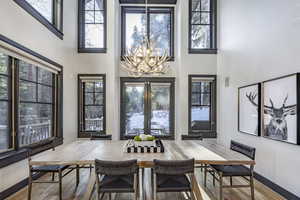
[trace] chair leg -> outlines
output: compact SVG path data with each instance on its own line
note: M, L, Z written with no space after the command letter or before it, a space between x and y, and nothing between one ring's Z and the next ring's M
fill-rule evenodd
M220 182L219 180L220 184L220 186L219 191L220 189L219 194L219 199L222 200L223 200L223 176L221 172L219 175Z
M252 175L250 178L251 194L251 199L254 200L255 199L254 192L254 180Z
M90 174L92 171L92 164L90 164L89 168L90 166Z
M213 186L215 186L215 182L216 178L215 175L216 177L215 172L213 172Z
M28 194L26 195L28 195L27 199L30 200L31 200L31 196L32 186L32 174L31 169L29 169L29 173L28 184ZM29 168L31 168L30 165Z
M112 200L112 193L109 193L109 200Z
M55 172L52 172L52 181L56 180L55 179Z
M80 176L79 165L76 165L76 188L79 184L80 180Z
M204 186L207 187L207 168L205 165L204 172Z
M62 200L62 172L60 169L58 173L59 175L59 200Z
M230 184L232 187L233 184L233 180L231 175L230 177Z

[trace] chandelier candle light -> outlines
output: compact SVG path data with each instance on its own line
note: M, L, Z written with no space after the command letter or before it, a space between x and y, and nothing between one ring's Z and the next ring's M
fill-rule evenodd
M146 35L140 45L135 48L129 49L126 50L126 55L122 56L123 60L120 65L127 71L130 76L136 77L140 77L146 75L162 75L167 73L169 69L169 65L168 64L169 58L168 54L166 50L163 51L163 55L159 55L161 54L155 48L155 43L149 39L148 39ZM146 10L146 23L148 23L148 0L146 0L145 8Z

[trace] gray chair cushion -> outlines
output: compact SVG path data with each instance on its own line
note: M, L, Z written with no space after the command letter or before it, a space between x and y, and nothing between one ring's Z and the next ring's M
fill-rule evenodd
M171 175L157 174L157 191L160 192L172 192L187 191L191 191L191 185L186 175Z
M118 176L110 175L105 175L101 181L100 182L100 192L134 192L134 176L132 175L116 175Z
M251 173L250 169L242 165L211 165L212 168L219 172L222 172L223 174L223 176L250 176L251 174Z
M62 171L68 168L70 166L66 165L50 165L48 166L33 166L32 169L33 172L58 172L59 170L63 170Z

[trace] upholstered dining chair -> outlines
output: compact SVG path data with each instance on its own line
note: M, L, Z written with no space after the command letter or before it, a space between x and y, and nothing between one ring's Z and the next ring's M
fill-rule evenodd
M45 165L39 166L30 164L32 153L30 149L28 149L28 159L29 169L28 188L28 200L32 199L31 198L32 187L33 183L57 183L59 186L59 199L61 200L62 198L62 179L67 175L73 170L76 168L68 165ZM33 177L39 173L52 173L52 179L50 180L34 180ZM51 143L53 152L55 150L54 143L54 142ZM57 174L58 176L57 180L55 180L55 175Z
M215 186L215 180L219 181L220 187L219 196L220 200L224 199L223 198L223 189L226 188L235 188L250 187L251 189L251 199L254 200L254 176L253 178L254 165L247 166L243 165L207 165L207 167L205 167L204 178L204 184L206 188L207 176L208 173L212 175L213 177L213 183ZM253 160L255 160L255 155L256 149L252 147L242 144L232 140L231 142L230 149L246 156ZM250 183L246 185L235 185L234 186L232 177L241 177L245 179ZM229 177L230 179L230 185L224 185L223 177Z
M157 200L157 193L164 192L183 192L190 193L189 197L193 200L192 187L192 182L188 176L186 175L194 175L194 163L195 165L194 159L190 159L188 160L172 161L154 160L153 175L153 190L154 200Z
M96 195L97 193L97 200L102 199L105 193L109 193L109 199L111 200L112 193L134 193L134 199L137 200L139 193L139 177L138 179L139 168L137 164L137 160L119 161L104 161L95 159L95 163L96 183L97 190Z

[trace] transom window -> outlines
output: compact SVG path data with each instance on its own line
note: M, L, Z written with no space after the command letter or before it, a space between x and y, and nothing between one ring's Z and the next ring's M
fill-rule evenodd
M63 32L63 9L62 4L63 6L63 0L13 0L31 15L44 25L51 31L60 38L63 39L63 35L62 30Z
M101 134L99 135L105 134L106 129L105 128L105 75L99 74L83 75L79 74L78 76L79 86L78 84L79 90L79 128L78 137L90 137L93 132L93 137L96 134Z
M191 75L189 78L189 134L201 134L205 137L215 137L216 133L215 134L216 128L216 80L215 76L211 76Z
M106 51L106 0L80 0L79 3L79 47L78 52L105 53Z
M122 55L126 55L128 50L132 50L142 43L145 37L149 39L154 42L156 50L160 57L166 51L169 57L172 59L174 58L174 9L170 7L148 7L148 17L146 16L145 7L122 7Z
M189 53L216 53L216 0L189 0L190 7L189 28Z

